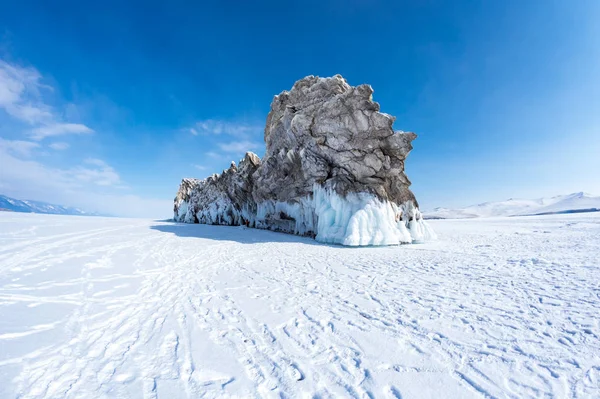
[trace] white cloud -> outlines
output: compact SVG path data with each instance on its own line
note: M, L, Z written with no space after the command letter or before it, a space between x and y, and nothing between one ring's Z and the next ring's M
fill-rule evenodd
M4 146L0 145L0 168L3 172L0 176L0 180L9 180L22 181L22 184L27 184L27 181L44 181L44 184L52 184L62 188L81 188L93 186L117 186L121 184L121 179L117 172L112 167L101 160L97 159L88 159L81 165L64 169L49 167L37 161L26 159L22 159L17 155L23 155L23 151L36 147L27 145L17 144L13 140L10 145ZM19 152L15 151L15 148L20 148Z
M105 167L107 166L106 162L100 159L96 158L88 158L83 161L87 164L88 164L101 167Z
M208 168L205 166L196 164L192 164L192 166L199 170L205 170Z
M40 140L49 137L71 134L89 134L93 133L93 130L82 124L68 123L54 123L35 128L29 134L32 139L36 140Z
M98 159L90 158L85 160L85 164L90 165L96 168L80 166L66 171L67 174L77 181L102 186L115 186L120 185L121 181L120 177L116 171L104 161Z
M55 150L59 150L59 151L68 149L71 146L67 143L63 142L61 142L50 143L49 147Z
M233 141L235 142L223 143L219 143L218 145L220 149L228 153L244 153L248 151L257 149L261 147L262 145L256 142L246 141Z
M19 120L26 122L33 125L39 123L43 121L48 121L52 119L52 114L45 106L41 105L36 106L31 104L15 105L14 104L5 108L8 114L14 117Z
M40 90L52 90L52 88L41 83L41 74L34 68L25 68L13 65L0 60L0 108L4 109L8 114L17 119L30 124L34 124L42 121L51 119L52 114L49 107L41 101L41 95Z
M39 144L34 142L18 140L7 140L0 138L0 153L5 152L11 152L12 154L19 155L25 157L29 157L34 149L39 148Z
M0 60L0 108L4 109L8 114L17 119L27 123L32 124L51 119L52 115L49 107L41 101L40 89L51 90L53 89L41 83L41 74L34 68L26 68L12 65L4 61Z
M78 122L83 118L75 105L57 106L47 100L55 89L44 84L42 75L35 68L19 66L0 60L0 125L6 119L30 126L22 132L34 141L0 139L0 187L3 193L18 198L30 198L120 216L149 217L171 217L173 204L171 199L144 198L129 193L124 185L118 172L111 166L101 159L90 158L81 163L63 157L61 160L71 160L72 164L65 167L51 166L36 158L32 158L38 148L41 152L40 140L68 135L94 133L91 128ZM47 147L56 150L63 150L69 147L69 143L54 141ZM55 159L63 154L55 154Z
M189 132L193 135L197 135L201 134L206 135L229 135L239 137L246 137L251 136L263 130L263 127L257 125L244 123L219 120L207 119L196 123L193 127L189 128Z
M222 156L221 154L211 151L207 152L206 151L205 155L212 158L221 158Z
M40 140L46 137L67 134L78 134L93 133L92 129L84 125L62 120L61 113L56 111L53 107L44 100L43 93L55 91L52 87L42 83L42 75L33 67L23 67L0 60L0 108L13 118L34 127L29 134L34 140Z
M97 159L87 159L83 164L76 167L65 169L50 167L34 160L20 158L14 155L11 149L4 145L0 145L0 185L4 194L18 198L31 198L69 206L74 206L91 211L96 211L121 216L166 218L172 216L172 200L145 198L130 194L123 194L121 180L117 172L103 160Z

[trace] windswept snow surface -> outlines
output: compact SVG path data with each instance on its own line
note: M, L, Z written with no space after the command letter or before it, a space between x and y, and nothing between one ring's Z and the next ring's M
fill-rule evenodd
M447 398L600 397L600 213L431 222L440 240L415 245L352 248L324 245L307 238L254 229L122 219L0 213L0 398L103 398L268 397Z

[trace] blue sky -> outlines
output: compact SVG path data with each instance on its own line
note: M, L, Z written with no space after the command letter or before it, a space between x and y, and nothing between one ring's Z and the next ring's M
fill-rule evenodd
M371 83L383 112L398 116L394 128L418 133L406 170L422 208L462 206L484 201L520 197L532 198L581 191L600 194L600 41L600 2L593 0L563 1L355 1L301 2L50 2L36 1L4 2L0 16L0 194L55 202L126 216L166 217L171 215L172 201L181 177L201 177L221 171L249 149L263 155L263 129L272 97L307 75L331 76L340 72L352 85Z

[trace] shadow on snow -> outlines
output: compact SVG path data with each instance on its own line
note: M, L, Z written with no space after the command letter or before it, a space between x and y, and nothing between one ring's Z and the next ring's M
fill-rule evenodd
M241 227L243 226L232 226L193 224L170 222L165 222L160 224L150 226L151 230L174 234L179 237L226 241L232 241L244 244L269 243L297 243L322 246L330 246L338 248L344 248L346 247L335 245L330 245L318 242L309 237L305 237L284 233L260 229Z

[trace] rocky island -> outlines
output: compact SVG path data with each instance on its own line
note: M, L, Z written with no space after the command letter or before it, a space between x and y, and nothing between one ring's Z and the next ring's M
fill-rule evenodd
M435 239L435 235L421 216L416 198L409 188L411 183L404 171L405 160L412 147L411 143L417 136L413 133L392 130L395 117L381 112L379 104L372 99L373 89L365 84L353 87L340 75L328 78L308 76L296 82L290 91L285 91L274 97L267 119L264 136L267 151L262 159L249 151L237 166L233 161L229 169L201 180L189 178L183 179L174 202L174 220L179 222L227 225L240 225L314 237L318 241L352 246L375 245L390 245Z

